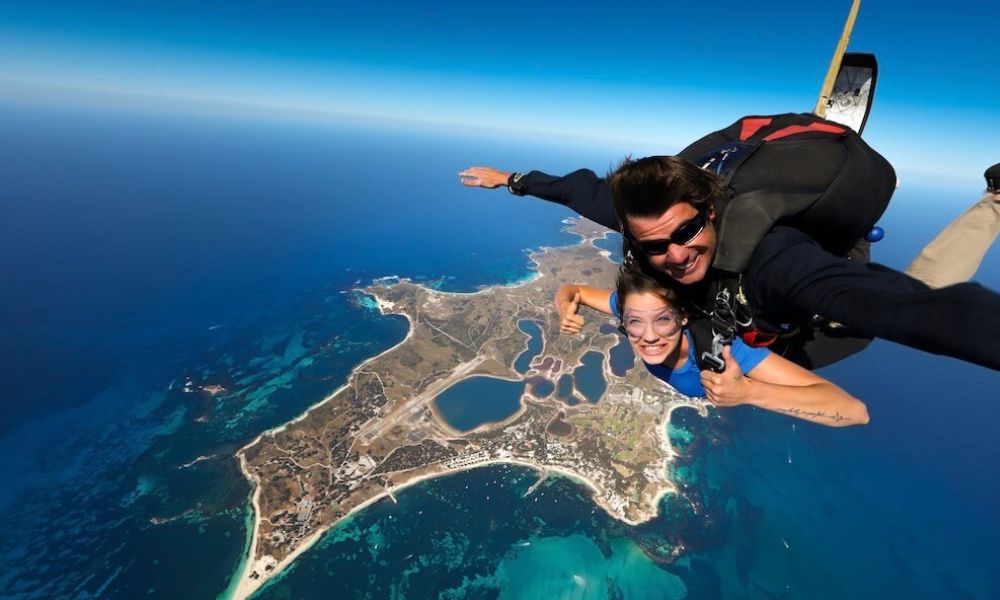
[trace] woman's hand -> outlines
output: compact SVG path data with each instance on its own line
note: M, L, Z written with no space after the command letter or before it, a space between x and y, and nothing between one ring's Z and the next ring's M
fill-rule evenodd
M707 398L716 405L722 407L732 407L749 402L755 384L744 376L737 362L732 355L731 349L728 345L723 347L722 357L725 363L724 372L718 373L706 370L701 372L701 381L706 393Z
M608 315L612 314L610 302L612 291L608 289L594 288L587 286L567 283L560 285L554 297L554 302L559 318L560 332L566 334L576 334L580 333L585 322L583 317L579 315L580 304Z
M708 399L718 406L727 407L745 404L827 426L839 427L869 423L869 418L866 406L862 402L831 382L775 354L770 354L744 376L733 357L729 346L722 349L726 367L722 373L702 372L701 379Z
M573 295L569 300L557 294L556 301L556 307L559 314L560 332L566 334L575 334L580 333L585 322L583 317L578 314L580 301L580 291L576 290Z

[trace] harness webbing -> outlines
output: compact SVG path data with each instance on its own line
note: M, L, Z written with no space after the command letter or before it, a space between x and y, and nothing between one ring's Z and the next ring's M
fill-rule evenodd
M847 132L845 128L827 123L813 122L806 125L790 125L769 134L762 138L763 141L771 141L805 132L821 132L835 134L843 134ZM773 122L773 118L767 117L748 117L741 120L741 126L739 140L744 142L749 140Z
M846 133L846 129L840 127L818 122L814 122L806 126L798 125L793 125L789 126L770 134L763 138L764 141L772 141L800 133L811 132L821 132L835 134L842 134Z

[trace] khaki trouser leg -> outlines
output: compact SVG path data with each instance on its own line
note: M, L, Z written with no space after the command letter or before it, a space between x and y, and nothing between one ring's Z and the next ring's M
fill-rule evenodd
M926 246L919 253L910 266L906 269L906 273L933 288L939 288L970 280L978 269L986 253L1000 231L1000 197L988 193L944 229Z

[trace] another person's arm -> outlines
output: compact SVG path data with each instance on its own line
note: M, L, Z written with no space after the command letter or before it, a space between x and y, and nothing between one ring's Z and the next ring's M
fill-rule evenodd
M733 357L730 347L726 346L723 352L726 368L721 374L702 370L701 379L708 399L719 406L728 407L746 404L828 426L839 427L869 423L869 418L865 404L831 382L775 354L770 354L744 376L737 361Z
M979 268L984 257L1000 233L1000 193L987 193L946 227L921 250L904 272L933 288L940 288L971 280Z
M516 195L530 195L564 205L583 217L616 231L621 229L620 222L613 206L611 192L604 179L598 177L592 170L580 169L562 177L553 176L535 170L524 174L503 171L490 167L479 166L469 168L459 173L462 184L471 187L480 187L490 189L506 186Z
M584 323L583 317L578 314L579 306L583 305L609 315L613 314L610 301L612 290L572 284L562 284L556 292L554 300L559 315L560 329L562 333L574 334L580 332Z

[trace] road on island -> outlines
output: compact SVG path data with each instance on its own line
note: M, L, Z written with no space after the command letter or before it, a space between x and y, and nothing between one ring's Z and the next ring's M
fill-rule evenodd
M485 356L478 356L470 361L459 365L449 376L431 383L424 391L398 407L383 418L375 417L371 423L358 432L356 439L371 439L370 435L381 434L389 430L410 415L414 407L428 404L449 386L463 378L486 360Z

